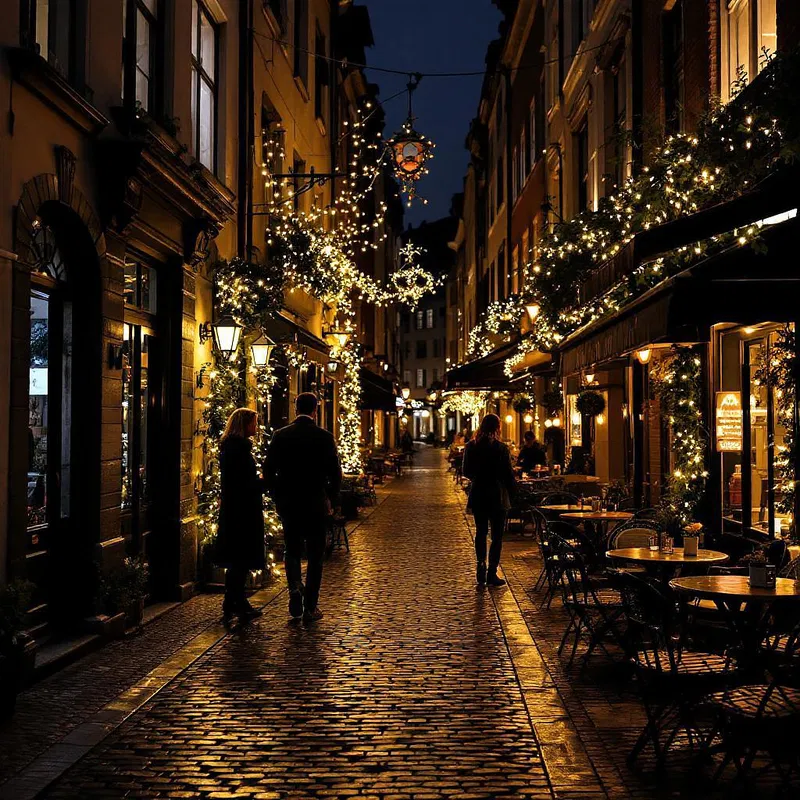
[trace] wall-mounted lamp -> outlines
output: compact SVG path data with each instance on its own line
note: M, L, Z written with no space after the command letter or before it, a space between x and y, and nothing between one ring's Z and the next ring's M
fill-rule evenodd
M122 370L123 366L123 358L124 350L122 345L109 344L108 361L108 365L110 369Z
M269 363L272 353L276 347L275 343L264 334L251 344L251 353L253 364L257 367L266 367Z
M513 417L510 413L505 416L505 421L508 425L513 423Z
M532 323L537 319L540 313L540 306L537 302L533 302L526 305L525 308L529 318L529 321Z
M646 365L650 361L652 353L651 349L647 348L636 351L636 356L638 360L642 365Z
M584 377L584 378L586 385L591 385L594 383L595 379L595 374L593 373L586 373Z
M326 365L327 372L330 374L334 373L338 370L339 366L339 362L335 359L331 358Z
M199 327L199 338L201 345L213 337L216 348L226 360L231 360L236 352L243 328L231 316L226 316L213 324L209 322L201 323Z

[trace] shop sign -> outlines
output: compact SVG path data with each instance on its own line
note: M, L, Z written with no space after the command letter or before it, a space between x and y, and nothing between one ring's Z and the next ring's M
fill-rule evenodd
M740 392L716 392L716 444L718 452L741 452L743 437L743 413Z

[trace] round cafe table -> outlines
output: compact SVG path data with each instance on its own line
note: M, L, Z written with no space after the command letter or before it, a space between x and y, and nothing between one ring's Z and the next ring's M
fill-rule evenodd
M581 522L604 523L616 522L621 523L630 520L634 516L632 512L607 510L595 511L585 510L583 511L572 511L559 515L564 519Z
M751 587L747 576L737 575L716 575L683 577L671 580L669 586L678 593L701 599L712 600L726 619L736 640L736 657L741 666L750 667L756 665L761 645L768 631L771 610L775 604L800 604L800 581L777 577L775 589Z
M580 506L576 505L560 504L554 504L550 505L545 505L539 506L540 510L544 511L555 512L560 512L575 511L580 510Z
M685 555L683 547L675 547L673 553L665 553L658 550L651 550L645 547L635 547L610 550L606 554L608 558L645 563L662 564L681 566L688 564L700 564L708 566L727 562L730 557L723 552L712 550L699 549L696 555Z
M703 567L724 563L729 560L729 556L721 551L700 549L695 556L685 554L683 547L675 547L672 553L666 553L659 550L652 550L648 547L617 548L609 551L605 555L610 559L622 560L635 563L658 574L661 580L665 583L679 570L697 565Z

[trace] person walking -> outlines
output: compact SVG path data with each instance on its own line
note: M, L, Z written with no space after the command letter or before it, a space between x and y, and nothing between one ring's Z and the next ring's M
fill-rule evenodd
M231 413L220 441L219 456L220 482L220 503L216 544L216 563L226 568L223 619L227 623L237 614L241 620L259 616L262 612L252 606L246 598L245 586L248 571L263 570L266 564L263 507L264 482L259 478L252 452L252 437L257 433L257 413L251 409L240 408Z
M330 432L316 425L317 397L311 393L302 393L295 400L296 419L275 433L268 449L264 473L267 488L273 498L284 529L285 547L285 565L289 594L289 615L295 619L302 617L308 623L323 617L318 605L323 569L323 559L326 541L327 518L332 508L337 506L341 481L341 469L334 439ZM305 589L302 582L301 561L304 545L308 560Z
M476 532L475 545L477 564L476 577L478 585L501 586L506 582L497 575L501 552L506 513L510 507L510 500L516 485L508 447L498 439L501 427L500 417L489 413L482 420L476 437L467 443L464 453L463 475L471 481L471 485L467 507L474 515ZM487 571L487 538L491 526L491 544Z

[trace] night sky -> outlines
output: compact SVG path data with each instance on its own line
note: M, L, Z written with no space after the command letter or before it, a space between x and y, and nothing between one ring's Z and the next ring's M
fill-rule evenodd
M367 51L368 63L377 66L419 72L446 72L483 71L486 47L496 37L501 14L489 0L367 0L376 45ZM464 145L470 122L476 114L482 80L481 75L472 77L424 77L414 96L414 112L417 130L436 142L435 157L429 162L430 174L420 181L418 193L429 201L427 206L416 200L411 209L406 208L406 222L416 225L423 220L432 221L448 214L452 195L462 190L462 182L468 162L468 154ZM403 89L408 80L406 76L368 70L369 79L380 86L380 99L386 99ZM407 112L407 96L403 95L385 104L387 123L385 135L389 136L401 127Z

